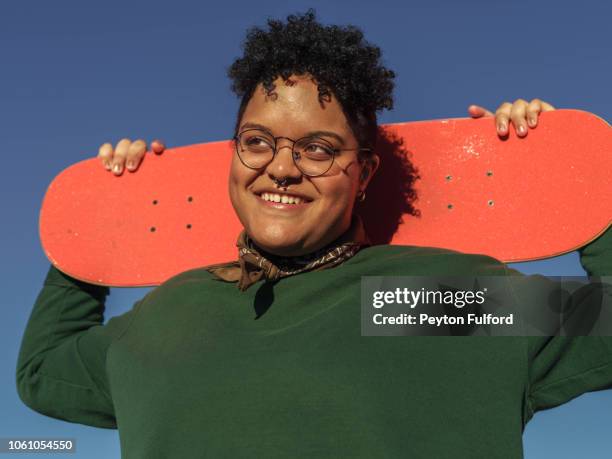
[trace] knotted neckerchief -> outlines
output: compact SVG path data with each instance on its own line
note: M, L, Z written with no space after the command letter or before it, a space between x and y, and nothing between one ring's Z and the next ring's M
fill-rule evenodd
M281 257L270 254L256 247L256 246L243 229L238 238L237 243L239 259L235 261L211 265L205 268L220 280L228 282L238 282L238 289L243 291L263 278L269 281L274 281L284 277L312 270L316 271L331 268L341 263L354 255L362 248L370 245L361 218L354 214L350 228L334 241L321 249L309 254L293 257Z

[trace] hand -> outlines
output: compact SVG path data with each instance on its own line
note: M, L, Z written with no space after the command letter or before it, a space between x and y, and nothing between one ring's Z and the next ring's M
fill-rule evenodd
M147 145L145 141L140 139L133 142L129 139L125 138L118 142L114 150L111 143L105 143L99 148L99 152L97 156L101 161L104 167L118 176L123 173L124 168L132 172L137 169L145 155L147 149ZM161 154L165 149L165 144L159 140L154 140L151 144L152 151L157 154Z
M514 126L517 136L522 137L527 136L528 128L536 128L538 120L538 114L542 112L556 110L552 105L539 99L533 99L530 103L522 99L518 99L513 103L505 102L500 105L494 114L482 107L477 105L469 105L468 112L472 118L479 118L485 116L495 116L495 123L497 128L497 132L500 137L504 137L508 135L508 124L510 120Z

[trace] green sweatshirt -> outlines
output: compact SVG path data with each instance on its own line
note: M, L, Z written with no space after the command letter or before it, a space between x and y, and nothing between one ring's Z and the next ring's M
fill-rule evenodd
M334 268L286 277L275 284L259 283L240 293L235 284L218 281L202 268L179 274L147 294L131 310L103 324L104 301L109 289L79 282L51 267L29 319L18 359L17 388L24 403L40 413L73 422L119 430L123 459L184 458L522 458L522 429L536 411L557 406L585 392L612 387L612 338L430 337L361 337L360 282L361 275L496 275L517 274L490 257L460 254L440 249L399 246L373 246ZM590 274L612 274L612 230L583 250L581 261Z

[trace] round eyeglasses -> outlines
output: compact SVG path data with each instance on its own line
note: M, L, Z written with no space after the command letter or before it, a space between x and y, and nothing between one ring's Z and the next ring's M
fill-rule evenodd
M277 143L279 139L286 139L292 142L292 157L295 165L303 174L312 177L323 175L332 167L336 155L341 151L372 151L367 148L340 149L325 139L318 137L306 137L295 140L285 137L274 137L269 132L259 129L246 129L234 137L236 151L242 163L247 167L253 169L261 169L265 167L272 161L278 150Z

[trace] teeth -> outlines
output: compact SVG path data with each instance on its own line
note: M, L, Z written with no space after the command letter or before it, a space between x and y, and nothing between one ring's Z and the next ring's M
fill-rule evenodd
M261 193L261 198L267 201L280 203L287 204L301 204L304 200L301 198L296 196L267 193Z

